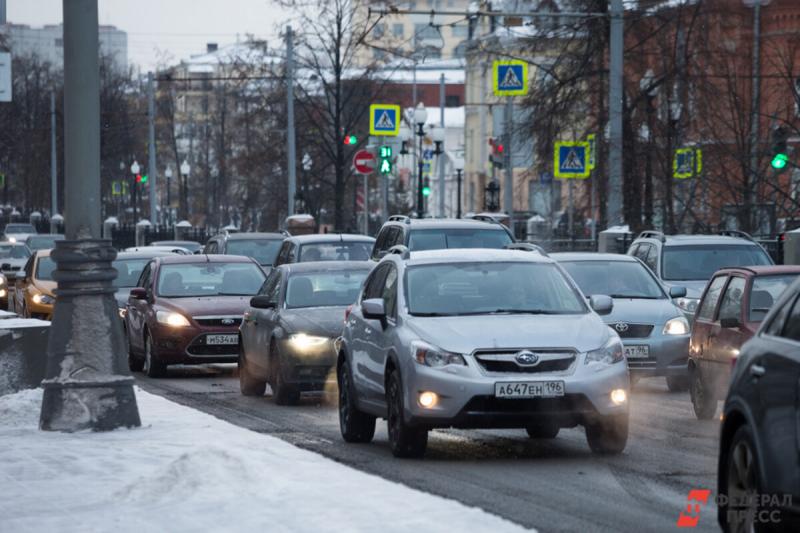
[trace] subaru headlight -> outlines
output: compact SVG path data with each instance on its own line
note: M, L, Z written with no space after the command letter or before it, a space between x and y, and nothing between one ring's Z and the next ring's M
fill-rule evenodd
M679 308L685 312L690 314L694 314L698 306L699 302L698 298L681 297L674 300Z
M663 329L662 334L667 335L687 335L690 331L690 327L688 322L685 317L677 317L667 321Z
M301 350L306 350L323 345L329 341L329 337L309 335L303 333L289 335L289 343L295 348Z
M49 305L55 303L55 298L51 296L46 294L39 293L32 296L32 300L35 304L42 305Z
M161 324L166 325L173 327L185 327L190 326L188 319L184 316L178 313L163 311L157 311L156 316L157 322Z
M118 313L120 318L123 319L125 318L127 313L127 309L124 307L119 307L118 309Z
M467 365L462 355L442 350L422 341L412 342L411 349L412 355L417 363L431 367L440 368L449 365Z
M12 237L14 236L8 238L9 243L16 243L17 241L16 237Z
M585 364L594 363L608 364L609 365L624 360L624 356L623 345L618 336L611 336L608 340L601 348L589 351L586 353Z

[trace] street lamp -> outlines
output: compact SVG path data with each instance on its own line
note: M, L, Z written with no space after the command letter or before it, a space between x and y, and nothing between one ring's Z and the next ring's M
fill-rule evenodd
M301 188L302 192L295 195L295 212L308 212L307 203L309 199L308 193L309 185L309 179L308 174L312 167L313 161L311 157L308 153L304 153L301 162L303 173L303 182Z
M132 195L133 211L133 220L134 226L137 222L138 194L138 188L137 177L141 169L140 166L135 159L130 168L131 173L133 177Z
M168 226L171 222L171 179L173 175L172 169L168 166L165 170L166 186L166 219L165 221Z
M456 173L457 183L457 197L456 218L461 218L462 213L461 209L462 203L461 199L462 191L462 176L464 165L464 159L459 157L455 159L454 164Z
M183 179L183 195L182 199L183 213L183 219L188 219L189 214L188 199L188 179L190 172L191 167L185 159L180 166L180 173Z
M424 215L423 177L423 141L425 133L424 128L427 118L428 113L421 101L416 107L414 111L414 122L417 126L416 134L419 138L418 165L417 201L417 216L421 219Z

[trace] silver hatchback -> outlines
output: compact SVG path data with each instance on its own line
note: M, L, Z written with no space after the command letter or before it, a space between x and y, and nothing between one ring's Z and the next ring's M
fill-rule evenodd
M608 296L594 295L587 304L577 287L556 262L533 251L475 249L445 250L409 253L404 247L396 247L370 272L357 302L348 312L342 337L338 341L339 418L342 435L347 442L369 442L374 435L376 418L386 418L393 455L403 457L424 455L429 429L446 427L469 428L524 428L532 438L554 438L562 427L584 426L590 448L597 453L620 453L627 443L629 375L620 338L597 315L611 313L613 302Z

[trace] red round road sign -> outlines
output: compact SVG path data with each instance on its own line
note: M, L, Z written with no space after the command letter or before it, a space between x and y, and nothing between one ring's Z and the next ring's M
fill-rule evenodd
M359 150L354 157L353 162L356 172L363 174L371 174L374 170L376 157L370 152L366 150Z

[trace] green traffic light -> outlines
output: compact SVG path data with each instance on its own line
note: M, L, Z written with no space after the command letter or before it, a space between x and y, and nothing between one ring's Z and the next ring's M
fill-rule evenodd
M146 184L148 181L148 176L145 174L141 176L141 182L142 184Z
M771 166L775 169L780 170L786 167L788 163L788 156L784 153L777 153L773 158L771 162Z
M431 192L431 188L429 186L425 186L424 188L423 186L422 192L423 196L427 197L430 196Z

